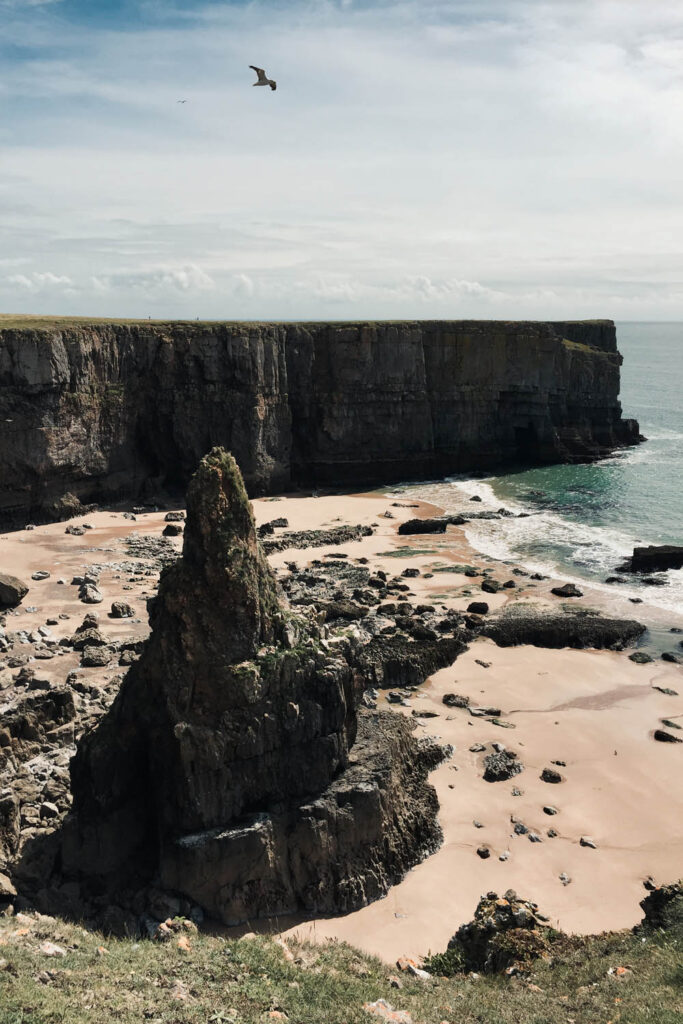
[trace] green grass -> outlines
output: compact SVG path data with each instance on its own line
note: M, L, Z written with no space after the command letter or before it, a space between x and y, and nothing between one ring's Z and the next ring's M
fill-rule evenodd
M162 1024L220 1024L225 1021L246 1024L284 1018L293 1024L371 1024L362 1004L382 998L411 1014L414 1024L571 1024L681 1024L683 1012L683 927L642 938L628 931L569 941L560 963L540 963L528 981L498 977L472 979L461 976L422 982L401 975L402 989L392 988L389 978L398 970L339 942L318 946L289 942L293 960L269 937L233 940L207 935L189 935L190 951L179 950L175 937L168 943L107 939L78 927L48 918L0 918L0 1024L131 1024L147 1020ZM60 945L68 952L64 958L46 957L38 947L47 939ZM629 966L630 972L622 981L608 974L610 968ZM176 991L186 992L186 999L173 998Z

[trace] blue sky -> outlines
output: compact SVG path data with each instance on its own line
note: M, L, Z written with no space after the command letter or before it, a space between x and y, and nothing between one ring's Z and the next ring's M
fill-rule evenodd
M256 318L459 317L585 317L683 319L683 5L677 0L405 0L395 2L312 0L197 3L0 0L0 311L91 315ZM278 90L252 89L251 63L262 65L278 82Z

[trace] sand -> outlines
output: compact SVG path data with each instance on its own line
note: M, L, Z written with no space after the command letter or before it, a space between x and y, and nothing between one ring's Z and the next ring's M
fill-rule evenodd
M683 673L680 667L662 662L636 666L624 653L498 647L481 638L453 665L427 680L408 708L393 709L412 718L411 710L437 712L438 718L417 720L416 732L435 735L455 748L453 757L430 776L439 796L444 843L438 852L413 870L382 900L349 915L292 926L299 936L345 940L387 960L441 950L460 923L470 918L481 893L511 888L536 901L555 925L571 932L593 932L630 926L639 921L643 879L651 875L661 882L679 878L683 863L683 745L657 743L652 735L663 717L683 722ZM450 526L446 535L396 536L399 521L439 511L430 506L406 507L402 500L374 494L312 497L289 496L254 501L257 523L284 516L292 530L330 528L345 523L374 525L374 536L339 546L286 551L270 556L275 569L295 560L301 567L331 551L364 558L395 576L408 566L420 568L420 577L409 580L413 600L464 610L472 599L486 600L492 610L512 599L561 606L549 590L557 581L532 582L510 574L513 567L496 563L470 548L461 529ZM158 536L164 528L164 512L144 514L132 523L117 510L104 510L84 518L93 528L80 538L64 534L66 522L0 535L0 569L22 578L32 588L16 614L7 615L7 630L35 629L52 617L51 659L30 662L37 672L59 682L77 665L77 655L58 648L59 637L72 633L86 612L97 611L108 636L145 636L148 631L145 601L154 591L157 574L139 576L107 567L101 572L102 605L85 606L69 580L89 565L128 561L122 539L134 532ZM483 780L483 753L470 753L470 746L498 742L516 752L526 769L509 782L488 783ZM513 729L501 728L441 703L445 692L467 694L473 703L500 707ZM519 588L494 595L481 593L480 581L455 572L438 572L462 564L490 567L499 580L515 579ZM117 620L106 617L113 600L128 600L136 610L135 619ZM540 780L541 770L560 759L563 782L554 786ZM122 670L79 669L79 675L95 683ZM542 843L514 833L511 815L539 834ZM50 579L34 583L29 576L40 568L51 572ZM679 696L662 695L653 685L677 689ZM581 836L595 840L596 850L579 844ZM483 844L491 849L486 861L475 852ZM558 808L555 816L543 813L544 804ZM683 615L671 617L671 625L683 625ZM639 606L632 615L642 618L647 606ZM566 886L559 879L563 872L572 879ZM180 551L182 537L171 542Z

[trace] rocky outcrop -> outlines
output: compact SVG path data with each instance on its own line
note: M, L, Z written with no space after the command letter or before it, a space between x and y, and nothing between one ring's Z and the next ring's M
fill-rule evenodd
M203 460L189 487L182 559L163 570L151 617L152 632L139 661L131 668L110 711L94 731L84 737L71 764L73 810L63 827L62 870L80 883L84 897L125 904L126 895L154 884L186 897L227 923L292 912L328 913L353 909L378 897L440 843L436 796L425 776L444 753L434 744L416 742L406 719L391 713L358 712L363 683L343 655L344 645L322 640L314 616L293 615L281 602L259 543L241 477L232 457L217 448Z
M597 615L547 614L522 609L501 615L483 625L481 634L495 641L498 646L507 647L527 644L544 648L589 648L621 650L633 643L646 631L646 627L634 620L608 618Z
M426 964L430 971L447 975L467 972L504 973L509 976L527 974L539 958L549 960L553 939L560 934L550 930L547 916L541 914L537 904L519 897L514 890L508 890L501 898L493 891L480 898L472 921L462 925L450 941L445 953L430 957Z
M635 547L632 556L620 567L618 571L630 571L636 573L650 573L683 568L683 546L667 545Z
M202 455L217 443L234 452L251 493L272 492L296 485L355 484L424 477L511 464L592 459L639 439L636 421L622 419L618 399L620 358L612 322L563 323L439 321L393 323L277 324L182 323L34 320L0 321L0 519L73 515L81 502L183 489Z
M640 905L644 913L644 917L636 931L648 931L672 928L683 921L683 878L675 883L659 886L649 883L647 887L649 891L648 895L641 901Z

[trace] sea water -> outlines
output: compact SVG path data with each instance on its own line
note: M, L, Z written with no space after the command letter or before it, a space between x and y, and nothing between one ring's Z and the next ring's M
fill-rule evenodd
M579 583L588 582L607 591L619 591L619 597L637 596L653 607L683 613L683 569L656 575L665 586L648 586L631 576L627 585L604 584L637 544L683 544L683 323L618 323L617 328L618 345L623 356L621 398L624 416L637 418L646 442L593 464L546 466L507 474L474 479L458 478L410 487L411 492L450 511L463 511L463 501L476 494L485 502L477 508L505 506L512 511L531 513L528 518L472 522L465 530L474 548L501 560L512 560L529 568Z

